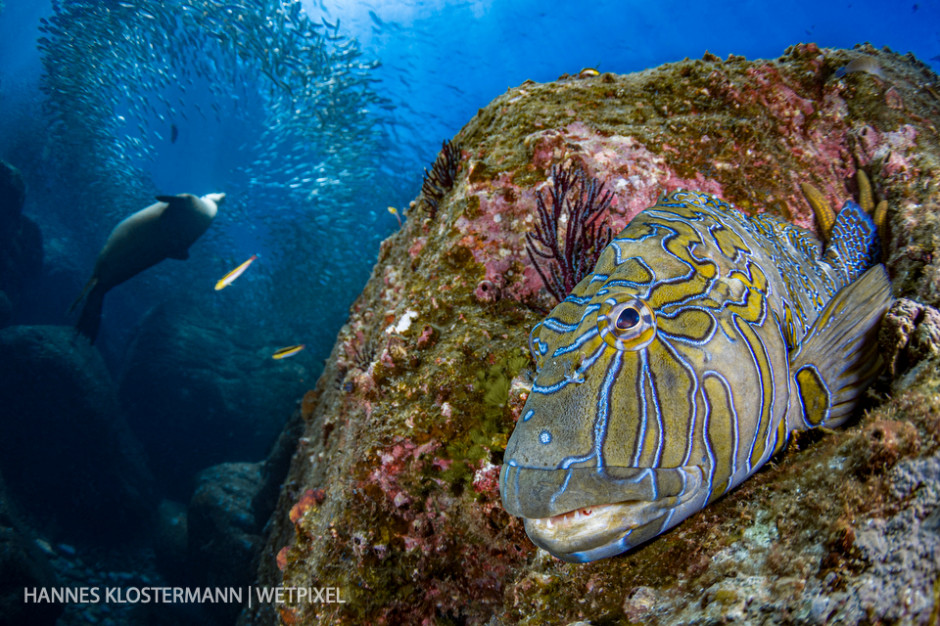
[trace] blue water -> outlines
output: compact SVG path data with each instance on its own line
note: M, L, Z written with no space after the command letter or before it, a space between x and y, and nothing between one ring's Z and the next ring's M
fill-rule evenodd
M34 384L15 391L22 404L0 404L0 427L22 438L15 467L0 457L0 486L5 480L35 536L52 545L69 541L84 550L113 544L116 531L96 517L67 516L19 475L55 482L61 470L110 453L94 430L119 422L142 449L114 462L146 467L133 491L151 516L162 499L185 505L193 493L196 471L218 463L260 461L305 391L313 387L352 302L367 281L382 241L399 227L388 206L402 210L419 193L422 175L442 145L498 94L529 79L544 82L586 67L626 74L708 52L774 59L793 43L814 42L823 47L849 47L862 41L912 54L940 70L940 0L921 2L546 2L542 0L341 2L251 0L250 6L282 6L282 17L255 29L234 7L247 3L210 0L60 2L61 27L40 27L57 13L46 0L6 0L0 11L0 158L21 170L27 191L23 214L41 229L43 264L8 294L13 310L0 339L42 325L65 327L76 321L65 312L90 275L98 252L114 225L161 194L226 192L228 196L209 230L191 247L188 261L167 260L114 288L105 299L100 334L94 346L63 347L63 374L39 367ZM71 583L136 561L80 569L71 549L55 549L54 564ZM217 279L255 253L259 259L229 288L213 291ZM83 386L66 386L81 371L108 400L82 406ZM48 431L29 431L33 411L68 423L94 424L67 436L54 420L39 420ZM0 362L35 364L39 357L23 347L0 354ZM103 473L90 488L91 495L123 493ZM304 343L306 349L288 360L271 360L274 349ZM150 558L130 576L160 578ZM61 623L84 624L88 616L72 606ZM71 389L74 398L62 407L47 400ZM29 468L51 448L58 450L45 467ZM312 42L303 56L283 56ZM54 333L39 342L59 342Z
M618 73L634 72L685 58L700 58L706 50L723 58L732 53L750 58L776 58L793 43L814 42L823 47L849 47L867 41L902 53L910 51L937 70L940 66L940 2L762 2L758 0L731 2L636 1L550 2L535 0L480 2L443 2L325 3L332 14L340 17L365 48L383 61L384 88L402 97L412 108L401 113L406 119L415 114L442 135L451 136L483 105L507 89L529 79L541 82L587 67ZM436 146L433 137L428 137L432 151Z

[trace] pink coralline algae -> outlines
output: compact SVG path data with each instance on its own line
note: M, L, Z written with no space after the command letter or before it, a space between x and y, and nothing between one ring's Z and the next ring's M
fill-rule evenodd
M492 495L498 494L498 484L500 467L487 462L484 466L474 472L473 488L480 493L488 493Z
M652 204L663 193L683 188L698 190L721 195L722 186L698 173L691 177L680 176L668 166L665 158L651 151L632 136L606 136L580 122L572 122L563 128L538 131L526 137L523 142L532 150L531 171L547 171L553 162L579 167L613 193L609 213L612 230L617 233L638 213ZM470 183L466 192L478 206L475 218L463 216L457 220L456 227L465 233L483 233L485 237L473 236L466 241L474 256L485 267L485 279L515 299L528 299L545 285L531 265L524 261L520 280L508 280L524 253L514 232L523 229L530 232L535 228L536 215L535 210L537 192L547 193L552 181L546 180L528 189L515 183L515 178L504 172L493 179Z
M440 445L436 442L428 442L419 446L410 441L402 439L395 443L390 449L379 453L379 463L368 477L368 483L377 485L397 509L411 502L411 498L404 492L402 487L398 482L398 476L408 469L409 464L419 461L423 455L430 454Z
M259 571L259 585L339 587L346 603L284 605L281 620L306 624L760 623L770 615L798 623L929 623L937 617L940 540L933 530L940 486L940 347L936 310L940 307L940 164L938 79L916 59L864 46L856 50L828 50L809 44L793 46L778 60L719 59L709 54L624 77L607 73L540 84L527 81L481 108L453 140L462 146L452 182L433 211L418 197L402 229L382 244L373 276L353 306L315 390L301 404L306 427L285 485ZM891 376L873 387L870 410L844 429L800 437L765 470L671 532L619 557L580 566L559 561L529 543L520 520L504 513L497 486L503 451L532 384L528 333L554 303L525 252L526 234L535 230L537 195L552 188L552 166L581 169L613 193L606 215L615 234L662 193L684 188L716 194L748 214L766 212L814 229L800 184L811 183L836 207L859 193L856 170L868 173L876 200L888 200L883 253L898 302L883 323L883 351ZM876 60L884 76L837 70L862 57ZM274 624L275 613L256 606L243 614L244 624Z
M783 136L801 132L804 128L808 117L815 112L813 101L809 98L800 97L795 90L787 86L782 78L778 69L771 65L763 65L747 69L747 75L755 81L759 100L769 114L778 120L780 124L777 128L778 133Z

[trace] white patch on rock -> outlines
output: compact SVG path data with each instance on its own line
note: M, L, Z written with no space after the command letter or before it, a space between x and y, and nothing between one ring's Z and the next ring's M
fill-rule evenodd
M387 327L385 331L388 335L394 332L400 334L406 332L410 327L412 323L418 316L418 312L408 309L396 325Z

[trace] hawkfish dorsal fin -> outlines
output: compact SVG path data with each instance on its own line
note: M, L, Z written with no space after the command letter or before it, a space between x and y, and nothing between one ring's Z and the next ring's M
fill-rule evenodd
M829 264L843 272L846 284L855 280L880 259L880 244L877 236L875 223L870 215L854 202L848 200L837 215L830 240L825 253L825 259Z
M883 265L878 264L866 271L860 279L841 289L822 310L798 348L790 357L790 367L801 406L804 424L789 424L790 428L804 429L823 425L830 427L839 425L849 417L861 393L881 370L882 362L877 347L877 333L881 318L892 302L890 283Z
M815 187L805 182L801 184L801 189L805 198L812 208L820 237L824 243L828 243L832 239L833 233L832 233L834 221L836 216L824 194Z

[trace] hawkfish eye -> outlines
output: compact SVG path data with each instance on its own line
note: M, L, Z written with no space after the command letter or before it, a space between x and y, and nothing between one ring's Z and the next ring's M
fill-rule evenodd
M623 300L611 298L603 302L597 317L598 330L600 335L608 345L619 350L628 350L632 351L642 349L654 339L656 332L655 315L646 303L636 297L629 297Z
M634 307L627 307L621 311L616 321L615 325L617 329L623 331L628 330L636 326L640 321L640 314Z

